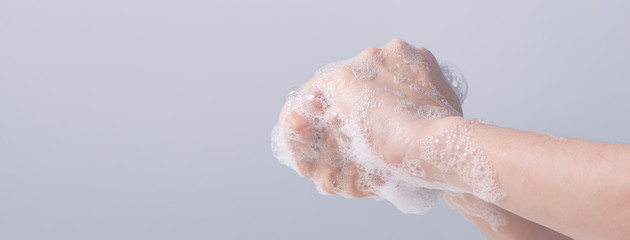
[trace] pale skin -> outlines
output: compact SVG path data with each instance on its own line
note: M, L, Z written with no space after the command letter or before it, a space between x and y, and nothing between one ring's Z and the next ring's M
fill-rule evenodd
M504 212L508 224L498 227L498 231L494 231L489 223L485 220L477 217L466 215L464 210L463 211L453 204L454 199L449 198L447 194L442 198L457 211L459 212L468 220L491 239L572 239L564 235L549 228L526 219L508 211ZM476 198L473 194L463 194L465 198L471 200Z
M503 128L492 125L475 123L473 132L488 161L492 164L500 186L508 196L491 204L505 210L508 224L499 227L495 233L484 219L463 215L489 237L495 239L621 239L630 235L630 171L630 145L605 143L563 138L532 132ZM354 82L339 85L340 92L333 95L342 115L352 104L349 97L365 87L384 87L402 92L404 96L382 93L375 96L382 104L367 116L366 127L370 132L373 148L381 153L385 162L394 165L400 163L408 149L415 147L391 132L394 126L408 130L414 138L423 139L464 121L460 114L434 119L410 118L394 110L400 98L421 103L427 106L441 107L445 105L409 90L408 86L394 81L394 75L406 74L419 81L427 82L455 111L462 113L461 107L454 93L442 75L432 54L424 48L417 49L400 40L393 40L382 49L369 48L360 53L359 57L368 57L380 54L386 56L381 64L398 66L402 59L388 55L388 51L408 51L422 55L427 71L413 72L404 67L388 72L379 73L372 81ZM315 164L310 161L297 161L301 175L314 180L328 194L341 194L336 190L340 184L344 186L344 195L352 197L369 197L372 193L359 188L360 176L355 165L344 166L345 171L329 163L338 158L336 129L324 129L323 139L325 147L320 149L320 160ZM421 153L410 158L418 161L426 173L423 178L448 184L472 192L470 186L457 174L442 172L424 160ZM295 112L283 112L280 117L281 123L296 132L304 139L310 139L313 131L308 122ZM319 111L328 114L329 109L321 103L321 95L317 95L310 107L314 111ZM289 141L291 151L298 152L310 147L302 141ZM341 71L342 76L353 77L352 71ZM458 210L453 199L443 198ZM477 198L471 194L464 194L465 199ZM304 84L314 84L313 79ZM334 180L343 179L342 184Z

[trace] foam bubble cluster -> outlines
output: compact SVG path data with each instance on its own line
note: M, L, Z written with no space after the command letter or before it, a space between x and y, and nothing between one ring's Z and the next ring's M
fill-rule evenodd
M455 65L451 63L447 62L440 62L439 65L442 72L447 81L455 92L460 102L463 103L467 95L468 89L468 85L466 80L463 74L459 68Z
M466 120L464 122L442 131L440 135L426 138L422 146L422 155L424 160L429 162L443 172L458 174L467 185L471 187L473 193L477 196L485 201L494 202L505 197L505 192L496 184L497 178L491 166L487 161L483 152L474 137L473 129L475 122L471 120Z
M428 51L416 48L400 41L394 41L380 50L367 50L357 57L329 64L317 71L314 77L298 89L289 93L280 115L280 121L272 131L272 152L279 161L305 176L315 181L318 191L324 194L335 194L348 197L369 197L388 200L405 213L424 213L436 203L444 191L466 193L470 191L426 177L425 164L431 164L442 172L462 174L473 193L481 195L483 200L495 200L501 197L491 168L485 160L483 154L472 139L473 135L466 126L448 130L428 140L444 141L448 145L426 143L427 139L415 139L411 132L400 119L431 119L462 115L438 87L436 81L447 81L460 103L464 101L467 91L467 84L461 72L452 64L438 63ZM393 151L389 147L393 145L411 145L410 150L405 152ZM403 155L398 159L391 156ZM471 169L477 172L468 173Z

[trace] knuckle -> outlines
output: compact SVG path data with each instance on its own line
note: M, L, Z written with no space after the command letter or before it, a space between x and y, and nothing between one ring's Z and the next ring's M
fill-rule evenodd
M372 47L370 47L365 49L359 54L365 56L369 56L369 57L377 55L381 50L378 48Z
M347 65L337 69L331 77L338 81L344 82L345 81L349 81L355 78L355 73L356 71L354 67L349 65Z
M299 131L304 129L307 125L307 123L304 118L303 118L298 114L294 112L290 112L284 119L284 124L286 124L286 126L292 130Z
M422 55L430 57L431 60L435 59L435 58L432 53L432 52L427 49L423 47L417 47L418 50Z
M312 177L312 163L305 161L297 161L297 167L298 171L303 177L311 179Z
M324 181L319 183L320 188L325 192L329 194L334 195L336 194L335 189L332 184L328 181Z
M406 46L408 45L407 42L404 41L400 39L394 39L388 43L388 45L400 47L402 46Z

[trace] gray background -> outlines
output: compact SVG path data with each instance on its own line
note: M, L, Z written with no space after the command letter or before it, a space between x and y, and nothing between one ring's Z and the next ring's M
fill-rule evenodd
M269 137L287 89L306 81L321 64L353 56L369 46L382 46L395 37L429 48L438 58L452 61L461 67L470 82L470 92L464 107L466 116L482 118L503 126L595 140L630 143L628 88L630 41L630 4L626 1L524 1L516 4L505 1L415 1L392 3L369 1L284 1L270 2L240 1L67 1L1 0L0 5L0 239L485 239L481 233L442 202L426 215L403 215L387 202L368 199L350 200L317 194L311 182L278 163L270 154Z

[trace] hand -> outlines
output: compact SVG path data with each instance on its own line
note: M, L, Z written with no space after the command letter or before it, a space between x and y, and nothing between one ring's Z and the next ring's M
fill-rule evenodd
M275 142L278 156L285 164L295 167L303 176L314 180L319 189L328 194L338 194L349 197L362 197L379 195L378 187L401 180L396 171L402 170L409 176L421 178L427 181L443 181L443 174L433 166L423 161L418 153L410 159L408 154L418 140L439 134L439 126L435 119L451 116L461 116L461 106L457 97L445 79L434 56L425 48L416 48L400 40L393 40L382 49L374 48L365 49L357 56L343 62L335 63L325 67L306 83L286 102L281 114Z

